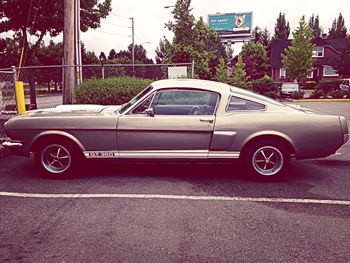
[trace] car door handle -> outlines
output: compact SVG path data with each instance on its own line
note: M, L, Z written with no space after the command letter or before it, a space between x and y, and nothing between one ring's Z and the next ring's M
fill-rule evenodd
M200 119L201 122L209 122L211 124L215 121L212 119Z

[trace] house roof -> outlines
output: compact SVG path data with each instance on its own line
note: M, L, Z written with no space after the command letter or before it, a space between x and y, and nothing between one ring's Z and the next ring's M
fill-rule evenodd
M271 64L272 68L279 68L283 67L282 58L282 53L283 55L285 49L292 44L290 39L288 40L276 40L272 41L271 48ZM335 50L338 53L345 49L347 44L347 38L325 39L321 38L317 38L312 40L313 43L317 46L329 46ZM330 62L328 58L319 58L314 62L318 65L326 65Z

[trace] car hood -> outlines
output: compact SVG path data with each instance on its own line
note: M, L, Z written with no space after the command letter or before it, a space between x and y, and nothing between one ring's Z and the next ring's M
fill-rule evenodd
M121 106L114 106L92 105L81 105L77 104L75 105L60 105L55 108L42 109L30 111L28 111L27 116L34 117L39 117L46 116L44 117L53 116L60 116L64 115L69 116L75 115L74 116L90 115L109 114L115 114L117 113Z

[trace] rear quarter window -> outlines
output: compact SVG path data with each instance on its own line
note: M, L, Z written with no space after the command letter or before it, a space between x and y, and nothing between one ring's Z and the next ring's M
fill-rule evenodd
M228 112L237 111L246 111L263 110L266 108L264 104L262 104L248 100L241 98L233 96L231 96L228 103L227 110Z

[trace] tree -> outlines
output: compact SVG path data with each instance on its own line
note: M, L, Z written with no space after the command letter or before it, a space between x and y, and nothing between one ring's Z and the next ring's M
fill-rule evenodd
M286 21L284 13L280 12L275 25L273 40L287 40L289 37L290 33L290 29L289 22Z
M21 39L20 46L28 49L28 57L30 61L32 55L35 51L40 46L44 36L47 34L53 37L58 36L63 30L64 21L63 10L63 1L49 0L13 0L9 1L0 1L0 33L3 32L13 31L16 38ZM85 32L90 28L96 28L100 26L101 18L106 18L111 10L111 0L104 0L103 2L96 0L81 0L81 30ZM33 44L29 42L28 36L33 36L36 38Z
M43 65L61 65L62 63L63 51L63 47L62 43L54 43L51 39L48 46L41 44L36 53L35 60L33 57L33 61L37 60L38 64Z
M195 62L195 76L204 79L210 79L214 78L217 66L221 57L226 57L226 52L225 48L220 41L216 32L210 29L201 16L197 22L191 12L191 7L190 9L191 0L177 0L173 11L172 12L175 21L166 23L166 28L173 32L174 36L172 42L165 39L160 41L160 46L156 49L157 57L157 63L190 63L193 59Z
M216 69L215 81L216 80L220 82L226 83L230 83L230 78L227 65L226 64L223 58L221 58L219 64Z
M242 88L247 89L250 87L249 78L246 73L245 68L245 63L244 65L241 55L240 57L239 55L238 60L234 67L234 73L231 80L231 84L234 86Z
M316 18L313 13L311 17L310 17L308 25L312 31L312 38L317 38L321 36L322 34L322 27L321 29L319 21L319 17L317 14Z
M259 79L263 77L265 75L269 74L269 61L268 54L265 47L260 43L256 43L251 42L244 44L244 45L240 54L242 60L245 65L246 72L249 77L253 80Z
M108 56L108 60L113 60L115 58L116 54L116 53L115 49L111 49Z
M337 73L346 77L350 77L350 37L348 37L347 40L346 48L343 50L342 51L339 58L335 60L334 64L333 65L337 72Z
M0 68L8 68L12 66L17 66L19 62L20 54L20 48L17 41L13 39L9 38L4 38L6 39L0 39Z
M259 26L256 26L254 30L254 42L256 43L260 43L265 46L266 50L267 49L269 48L271 44L271 40L270 33L267 28L266 26L264 30L261 30Z
M134 53L135 63L138 64L153 64L153 62L151 59L147 58L147 52L142 45L134 45ZM130 59L132 56L132 45L131 43L128 47L128 51L130 55Z
M291 45L285 51L282 55L283 59L282 61L291 80L297 79L299 84L303 83L307 79L307 74L311 72L313 64L312 56L312 52L314 45L311 41L312 39L312 34L311 30L305 21L305 15L299 20L299 25L295 32L293 32L293 37Z
M345 24L344 17L343 19L341 12L338 17L338 19L334 19L332 26L329 30L329 35L328 37L332 39L333 38L345 38L347 35L347 27L346 29Z

